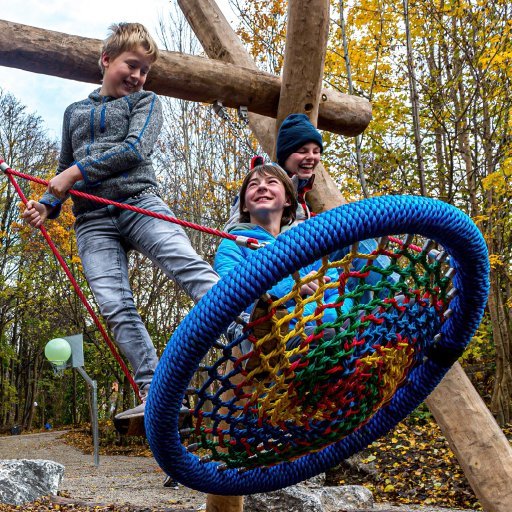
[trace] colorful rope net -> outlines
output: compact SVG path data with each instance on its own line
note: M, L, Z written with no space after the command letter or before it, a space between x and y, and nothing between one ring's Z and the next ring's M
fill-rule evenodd
M253 319L243 327L243 333L216 353L214 349L201 371L205 374L200 387L189 387L188 392L197 397L194 412L194 426L190 433L197 442L188 448L208 453L201 460L223 461L224 467L251 468L276 464L321 449L342 438L367 422L394 394L405 381L409 371L421 362L429 342L439 331L449 307L452 268L445 259L446 254L431 249L431 241L427 241L422 249L394 237L370 254L360 254L355 247L343 260L331 263L325 257L321 269L303 280L298 272L294 273L295 286L288 295L275 300L259 301ZM314 294L302 298L300 291L303 284L313 280L321 283ZM323 282L329 268L335 268L340 272L337 281ZM374 263L380 254L391 260L387 268L381 268ZM243 340L248 340L253 348L241 357ZM305 315L306 303L317 303L313 314ZM327 289L337 290L334 300L324 300ZM367 260L361 270L354 270L354 260ZM365 280L371 272L380 277L371 285ZM324 315L330 309L335 311L335 319L327 322ZM349 301L353 304L346 312L342 306ZM291 313L284 305L294 303ZM312 324L312 332L307 334L307 326Z
M165 471L192 488L218 494L243 494L276 489L312 476L363 447L388 430L421 403L460 354L479 324L486 298L488 263L484 241L470 219L450 205L422 198L396 197L363 201L322 214L279 237L275 244L254 252L200 302L180 326L166 348L153 382L146 411L146 431L155 457ZM289 274L295 282L289 294L279 298L263 293ZM358 240L380 236L371 253L360 253ZM301 278L301 269L322 256L322 264L316 272ZM302 285L315 279L320 285L313 295L301 296ZM175 396L189 397L190 412L176 407ZM372 229L357 226L366 217L378 219ZM255 305L247 322L239 318L251 303ZM347 244L350 248L340 260L330 261ZM337 279L325 279L335 268ZM227 339L219 335L227 330L233 333ZM393 233L420 233L416 235L389 235Z

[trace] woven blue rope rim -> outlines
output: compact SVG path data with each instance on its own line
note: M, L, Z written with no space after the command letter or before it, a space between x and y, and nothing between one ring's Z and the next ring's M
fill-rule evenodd
M239 495L266 492L286 487L318 474L365 447L391 429L417 407L428 396L469 342L481 321L488 293L489 283L488 279L489 267L487 249L481 234L469 217L455 207L434 199L409 196L383 196L345 205L319 215L282 234L274 244L256 251L207 293L185 318L173 335L163 354L152 383L145 414L146 434L155 458L164 471L185 485L202 492L223 495ZM204 355L237 314L285 276L335 250L361 240L400 233L421 235L439 242L449 255L456 272L453 283L459 292L449 305L453 313L441 328L442 338L425 361L409 374L407 384L396 392L390 402L376 412L369 422L341 440L318 452L305 455L291 462L284 462L269 468L258 468L239 473L236 469L218 471L216 462L202 463L181 444L178 429L179 410L186 388Z

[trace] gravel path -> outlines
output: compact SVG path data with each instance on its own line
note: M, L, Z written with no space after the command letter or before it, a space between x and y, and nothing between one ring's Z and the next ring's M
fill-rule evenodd
M52 431L43 433L0 437L0 459L39 459L52 460L65 466L64 476L60 489L64 495L77 501L99 504L131 505L137 507L155 507L175 511L188 511L201 510L206 501L206 495L179 485L178 489L163 488L164 475L154 459L148 457L100 456L100 463L98 467L94 466L92 455L86 455L75 448L66 444L60 438L64 432ZM375 504L375 512L383 510L391 512L469 512L446 508L413 506L401 507Z
M52 460L65 466L64 476L60 489L65 495L80 501L109 504L128 504L136 506L171 508L175 510L196 510L207 501L205 494L180 486L177 490L163 487L164 475L154 459L148 457L100 456L99 467L94 466L93 455L86 455L58 439L64 432L53 431L45 433L0 437L0 459L41 459Z

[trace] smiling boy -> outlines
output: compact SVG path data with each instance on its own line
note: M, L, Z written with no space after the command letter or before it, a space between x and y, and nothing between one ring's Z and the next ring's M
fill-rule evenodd
M105 40L99 62L103 75L102 85L84 100L71 104L64 113L61 153L56 176L50 180L48 189L39 201L29 201L22 218L32 226L39 228L47 218L56 218L71 188L104 198L168 216L175 216L160 197L158 183L151 156L163 123L162 107L157 94L143 89L149 70L158 57L157 45L143 25L136 23L121 23L110 26L110 36ZM218 280L218 274L195 252L182 228L174 224L129 210L120 209L73 195L73 212L76 218L75 229L79 254L88 283L121 352L131 364L142 401L139 406L117 415L118 420L144 415L145 402L158 360L154 346L135 305L128 272L128 252L135 249L151 260L170 278L174 280L197 302Z
M305 200L305 194L312 189L314 178L314 173L320 161L323 150L323 144L321 135L305 114L291 114L284 120L279 129L276 146L277 158L278 163L296 183L298 201L300 206L297 212L297 220L300 221L309 218L311 214Z

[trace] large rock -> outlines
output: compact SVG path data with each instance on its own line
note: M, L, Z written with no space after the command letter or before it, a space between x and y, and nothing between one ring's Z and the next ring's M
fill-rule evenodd
M290 512L335 512L373 508L374 503L372 493L364 487L356 486L322 487L321 477L314 481L309 481L269 493L250 495L245 498L244 507L244 512L259 512L263 511Z
M53 461L45 460L0 460L0 503L15 505L22 505L25 503L31 502L42 496L57 494L58 489L62 479L64 471L64 466Z

